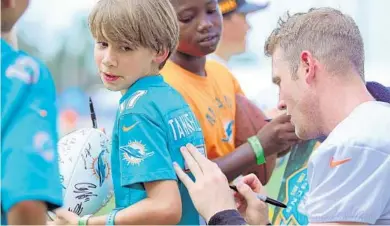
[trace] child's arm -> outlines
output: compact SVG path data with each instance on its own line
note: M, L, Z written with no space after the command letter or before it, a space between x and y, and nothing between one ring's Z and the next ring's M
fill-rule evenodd
M264 150L264 155L269 166L275 165L276 161L276 154L287 149L296 143L297 139L293 130L287 125L290 121L289 117L282 116L277 118L263 127L257 134L258 139L259 139ZM220 167L222 171L227 177L229 181L233 180L244 172L250 171L254 169L258 170L260 168L256 163L256 157L251 147L247 142L237 148L232 152L222 157L213 160ZM238 82L232 74L231 76L234 87L235 94L240 94L245 95ZM270 176L272 172L266 172ZM269 168L273 170L273 167Z
M139 225L143 224L154 225L158 225L162 224L167 225L175 225L180 221L182 210L181 200L177 183L176 181L167 181L150 182L145 184L145 188L148 194L147 198L129 207L118 212L115 218L115 225ZM93 217L88 220L88 225L105 225L107 220L107 216L102 216L100 217Z
M182 208L181 199L177 182L177 178L173 168L171 156L168 147L168 137L159 117L151 112L147 115L139 114L130 114L122 115L119 121L118 127L119 131L118 137L119 137L120 185L124 189L131 189L129 196L115 197L129 200L121 200L124 202L130 202L130 197L133 204L118 212L115 218L115 223L128 225L133 224L176 224L180 221L182 213ZM88 219L88 224L106 224L107 216ZM143 184L147 197L144 199L139 198L139 194L143 189ZM142 199L137 202L137 199ZM157 118L151 118L152 116Z

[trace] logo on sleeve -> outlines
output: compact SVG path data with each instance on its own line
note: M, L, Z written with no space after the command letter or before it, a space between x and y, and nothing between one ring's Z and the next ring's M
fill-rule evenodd
M126 145L119 148L123 153L123 160L125 160L128 164L129 165L140 165L141 162L150 157L154 155L154 151L148 151L145 146L145 145L140 142L136 141L132 142L130 142Z
M127 127L124 125L123 124L122 131L124 132L128 132L134 128L138 123L139 125L139 122L138 122L134 123L134 124Z
M351 159L352 158L348 158L339 160L334 160L334 157L332 157L330 161L330 167L333 168L334 168L345 163L349 162Z

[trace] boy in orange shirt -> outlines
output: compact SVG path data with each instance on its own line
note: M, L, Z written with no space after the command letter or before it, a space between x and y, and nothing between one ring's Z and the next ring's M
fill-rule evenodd
M277 153L287 150L298 141L294 131L294 127L290 122L290 117L286 115L279 116L263 127L256 136L251 138L250 142L236 148L234 142L235 134L236 94L243 94L239 84L226 67L214 61L206 61L206 55L214 52L220 39L222 28L222 17L217 0L182 0L178 1L171 1L175 9L180 24L180 38L178 47L161 72L166 82L179 91L186 100L199 120L204 134L208 158L214 160L225 174L230 181L245 172L256 171L256 166L268 162L273 166Z

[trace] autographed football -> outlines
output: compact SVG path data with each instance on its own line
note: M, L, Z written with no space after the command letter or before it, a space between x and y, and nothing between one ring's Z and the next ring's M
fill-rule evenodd
M243 95L237 93L236 98L236 107L235 126L236 124L235 146L237 147L247 142L247 139L252 136L256 135L259 130L266 124L266 117L262 111L253 103ZM264 186L267 183L272 174L272 172L275 166L276 156L271 156L266 158L266 164L260 165L248 170L247 172L243 172L244 176L246 174L252 173L256 174Z
M113 194L113 186L112 182L110 157L111 153L111 141L105 133L97 129L91 128L82 128L66 135L59 140L58 145L60 173L60 177L63 189L64 205L63 207L81 216L95 213L105 206ZM48 213L52 219L55 215Z

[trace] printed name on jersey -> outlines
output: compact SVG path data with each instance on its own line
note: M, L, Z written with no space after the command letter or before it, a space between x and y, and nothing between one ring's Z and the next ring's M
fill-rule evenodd
M130 109L134 108L135 104L137 103L140 98L146 94L147 94L147 90L138 90L140 91L136 91L129 99L127 103L127 105L126 109Z
M127 144L127 145L119 147L119 150L123 152L123 160L129 165L138 165L138 166L146 159L153 156L155 151L151 151L147 150L146 146L140 141L132 141Z
M39 69L39 65L33 58L26 56L22 56L16 60L14 64L11 65L7 68L5 73L6 77L11 79L14 78L18 79L27 84L33 84L38 82L39 78L40 71Z
M200 126L199 125L195 119L194 115L189 113L185 113L183 114L168 120L169 125L170 125L174 141L180 140L180 139L188 137L192 135L196 132L200 132L201 130Z

